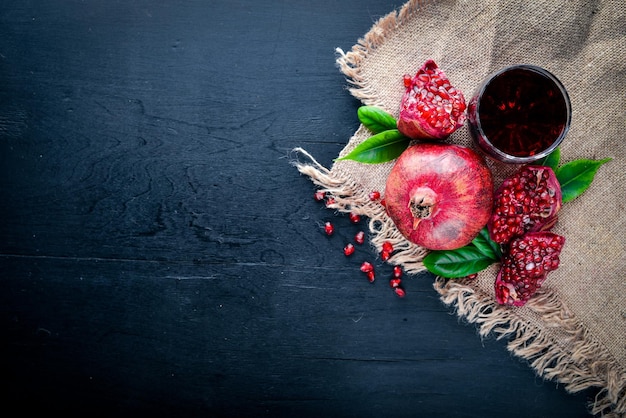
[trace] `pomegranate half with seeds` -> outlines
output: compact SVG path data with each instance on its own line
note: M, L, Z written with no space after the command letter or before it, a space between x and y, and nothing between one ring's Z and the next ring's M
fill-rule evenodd
M462 92L450 84L449 80L446 75L433 60L428 60L412 78L409 74L404 76L404 83L406 90L401 101L400 114L397 123L398 130L404 135L412 139L444 139L464 124L466 117L466 103Z
M493 202L493 181L492 174L482 157L469 148L457 145L438 143L418 143L406 149L397 160L387 179L385 195L387 213L403 236L408 240L427 249L434 250L446 250L455 249L469 244L486 224L490 216Z

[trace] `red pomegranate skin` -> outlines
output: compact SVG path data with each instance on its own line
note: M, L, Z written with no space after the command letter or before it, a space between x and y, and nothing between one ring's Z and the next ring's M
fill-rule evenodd
M432 250L449 250L459 248L469 244L486 224L490 217L493 201L493 177L483 158L474 151L469 148L458 145L437 143L418 143L406 149L397 160L387 179L385 195L387 213L403 236L408 240L422 247Z

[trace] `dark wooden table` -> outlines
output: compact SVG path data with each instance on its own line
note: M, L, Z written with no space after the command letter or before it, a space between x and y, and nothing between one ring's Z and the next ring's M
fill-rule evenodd
M2 405L24 413L57 411L84 416L245 416L584 417L591 393L569 395L557 383L543 381L523 362L507 353L504 341L479 338L475 327L464 323L440 302L428 274L405 277L406 298L397 298L383 278L371 285L358 270L359 261L376 257L361 247L350 261L342 253L343 246L360 227L313 200L314 185L290 164L292 147L303 146L328 167L357 127L356 109L360 104L347 92L345 79L336 67L334 47L349 49L378 19L403 3L377 0L215 1L0 1L0 281ZM320 226L333 219L337 232L329 239Z

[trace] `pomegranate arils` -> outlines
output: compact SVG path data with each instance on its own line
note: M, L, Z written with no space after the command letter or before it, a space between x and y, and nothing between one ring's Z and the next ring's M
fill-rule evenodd
M326 200L325 206L327 207L331 207L336 204L336 202L334 198L330 197L329 196Z
M384 261L388 261L391 256L391 253L386 251L382 251L381 254L381 259Z
M395 288L399 287L401 284L401 279L399 278L394 278L390 280L390 287Z
M526 166L510 177L505 180L495 193L493 211L488 224L488 228L492 239L499 244L506 244L512 239L523 235L528 232L547 230L553 226L557 219L557 214L562 204L562 198L560 185L551 167L537 166Z
M324 229L326 234L329 236L331 236L334 232L334 227L331 222L326 222L324 225Z
M322 201L325 199L326 195L326 193L322 191L316 191L314 195L314 199L317 201Z
M388 241L384 241L382 245L382 251L388 252L389 253L393 252L393 245Z
M357 244L363 244L365 239L365 233L362 231L360 231L356 233L354 239Z
M398 297L402 298L405 297L406 293L401 287L398 287L394 288L394 291Z
M560 260L559 256L565 241L565 237L549 232L531 232L522 237L513 239L509 245L509 251L503 258L495 284L495 291L497 303L518 306L523 306L535 293L546 279L548 273L558 268Z
M352 223L356 223L360 222L361 218L360 215L356 214L352 212L349 213L349 218Z
M401 278L403 273L403 271L401 267L399 266L394 266L393 271L393 277L397 279Z
M370 201L375 201L379 200L381 196L379 191L373 191L369 193L369 197Z
M365 261L361 264L360 269L362 272L366 273L374 271L374 266L370 263L366 261Z
M425 138L436 139L442 139L448 136L457 129L464 124L466 117L465 113L466 105L462 92L451 85L446 75L433 60L428 60L418 71L413 78L409 75L403 76L403 82L406 89L401 103L400 116L398 120L398 128L403 135L413 139Z
M348 256L352 255L355 251L355 248L353 244L349 243L344 247L344 251L343 249L345 255Z
M366 274L368 279L371 283L375 281L375 274L373 270L372 271L368 271Z

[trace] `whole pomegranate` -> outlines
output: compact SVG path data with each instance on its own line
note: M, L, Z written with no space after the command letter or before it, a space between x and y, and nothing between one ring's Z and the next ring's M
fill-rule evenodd
M523 306L535 293L546 279L548 273L558 268L560 260L559 256L565 241L565 237L549 232L535 232L513 239L510 243L508 253L503 257L500 270L495 281L495 292L497 303L516 306Z
M455 249L469 244L486 224L491 213L493 194L493 181L491 172L480 155L469 148L457 145L437 143L418 143L406 149L397 160L387 179L385 192L386 210L400 232L410 241L427 249L436 250Z
M462 92L451 85L446 75L433 60L428 60L412 78L409 74L404 76L404 83L406 90L402 98L399 117L397 124L398 130L404 135L413 139L444 139L464 124L466 117L466 104Z
M513 238L524 235L525 233L546 230L553 226L557 220L557 214L562 205L562 197L560 185L552 169L546 166L529 166L522 168L512 176L506 179L494 194L494 203L493 212L488 223L488 227L492 240L500 244L506 244Z

